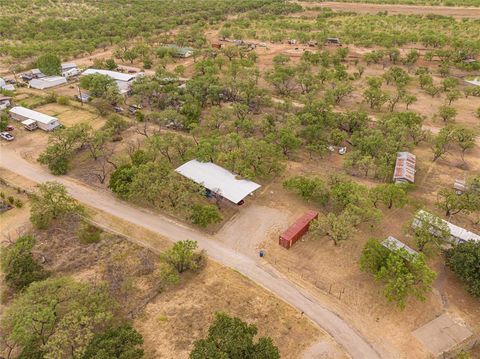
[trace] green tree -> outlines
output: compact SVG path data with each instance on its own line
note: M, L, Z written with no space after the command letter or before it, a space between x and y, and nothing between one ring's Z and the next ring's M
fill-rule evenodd
M117 69L118 67L118 66L113 58L112 58L105 60L105 65L106 69L110 70L112 71Z
M460 98L461 94L459 90L455 89L451 90L449 90L446 95L446 97L448 101L448 105L451 106L452 102L456 101Z
M456 128L452 125L448 125L441 129L439 133L435 138L433 142L433 146L432 147L434 156L433 161L437 160L446 154L449 150L452 144L455 140L456 132Z
M98 74L92 74L86 75L81 77L80 82L80 87L89 90L89 94L94 97L101 97L105 98L110 90L115 88L118 93L118 87L114 79L106 75Z
M31 235L25 235L18 238L15 243L1 250L1 255L0 262L2 271L4 274L6 283L11 287L17 291L23 289L33 282L45 279L49 275L38 262L34 259L31 251L35 243L35 238Z
M139 359L143 357L144 353L143 349L140 347L143 343L143 337L130 325L124 325L117 327L112 327L102 332L96 333L93 338L89 343L81 359L111 359L115 358L122 359Z
M358 222L358 218L354 215L347 211L344 211L338 215L332 212L329 213L325 216L320 217L319 219L312 222L309 230L313 237L328 236L337 246L340 241L349 239L356 231L355 227Z
M8 115L6 113L2 112L0 112L0 131L5 131L8 125L9 119Z
M445 212L445 216L451 216L462 212L468 214L474 211L480 210L480 192L478 192L473 189L467 189L466 193L462 195L458 195L453 189L447 188L442 188L438 193L437 207Z
M255 343L254 338L257 334L257 329L255 325L245 323L239 318L235 317L231 317L223 313L216 313L215 320L209 328L208 336L204 339L201 339L194 342L194 347L190 355L190 359L219 358L254 359L279 359L280 355L278 349L269 337L262 337Z
M441 245L443 241L447 241L450 237L450 231L448 227L439 217L425 213L426 218L419 223L412 224L409 228L412 228L413 236L415 243L417 247L420 252L424 252L429 249L433 246L437 247ZM435 227L435 232L431 230Z
M69 278L53 278L33 283L21 293L5 311L1 321L2 333L7 340L16 344L22 351L18 357L23 358L37 358L31 353L42 354L39 358L52 359L67 357L75 358L82 356L95 332L109 326L113 318L116 305L110 298L105 287L101 285L92 285L76 282Z
M375 207L378 202L385 204L390 210L392 207L401 208L406 204L408 200L407 195L407 186L400 184L391 184L381 184L374 187L370 190L370 194Z
M223 219L217 207L213 205L193 205L190 218L193 223L201 227L206 227L211 224L220 222Z
M447 266L458 276L465 282L468 291L473 295L480 298L480 242L468 241L469 242L460 243L447 250L445 253L446 261Z
M376 240L372 239L365 244L360 261L360 265L362 270L373 274L376 280L384 284L383 292L387 300L395 302L402 310L405 306L407 298L411 296L419 300L425 300L426 293L431 290L431 286L436 276L435 272L428 267L425 262L425 258L423 254L410 254L404 249L386 248Z
M44 75L49 76L56 76L61 75L61 62L59 57L53 54L47 54L40 56L37 60L36 65L38 68Z
M438 116L445 122L453 122L457 114L457 112L455 108L448 106L441 106L439 109Z
M294 192L305 200L309 201L313 201L323 206L327 204L329 197L329 191L325 183L322 179L315 177L294 176L290 178L283 182L283 186L288 189Z
M370 108L378 110L388 99L388 95L381 88L382 82L382 78L372 77L367 80L368 84L368 88L364 91L363 96L365 100L370 106Z
M108 187L116 194L120 197L125 199L129 197L131 185L134 179L136 171L134 167L130 164L126 164L120 166L112 172L109 183Z
M123 131L129 127L129 122L124 118L116 114L111 114L107 119L107 120L102 128L105 130L109 130L114 135L118 135Z
M37 161L48 166L53 175L60 175L68 172L70 158L76 150L77 150L87 143L92 131L92 127L84 123L80 123L71 127L63 128L52 133L49 138L49 143L47 147L40 155Z
M203 263L204 257L203 253L197 251L198 245L196 241L189 240L177 241L169 250L168 250L161 254L161 259L176 269L178 273L182 273L188 270L194 271L198 270L202 263Z
M461 155L462 161L466 162L465 161L464 156L466 151L469 149L473 148L475 145L475 140L476 136L474 131L468 128L461 127L457 127L457 129L455 133L455 139L458 146L460 147L461 151Z
M80 214L84 213L84 208L74 199L68 194L66 188L61 184L57 182L46 182L39 185L39 192L36 194L31 196L31 209L30 218L35 227L42 229L46 228L51 224L53 220L61 219L72 214Z

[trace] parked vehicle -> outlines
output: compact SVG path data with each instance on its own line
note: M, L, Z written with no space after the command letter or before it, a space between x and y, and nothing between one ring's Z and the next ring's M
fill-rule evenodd
M11 131L15 130L15 127L11 125L9 125L6 127L6 131Z
M28 81L27 82L33 79L33 76L32 76L28 74L24 74L20 76L22 77L20 78L24 81Z
M1 138L7 141L12 141L14 140L14 136L12 135L8 132L1 132L0 135Z
M121 113L124 112L123 108L122 108L118 106L113 106L113 110L117 113Z

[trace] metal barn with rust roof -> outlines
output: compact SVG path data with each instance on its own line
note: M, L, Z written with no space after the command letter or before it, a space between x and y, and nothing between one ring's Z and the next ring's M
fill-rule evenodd
M394 172L393 179L395 183L404 183L408 182L410 183L414 183L415 179L416 156L408 152L398 152L397 155L396 163Z

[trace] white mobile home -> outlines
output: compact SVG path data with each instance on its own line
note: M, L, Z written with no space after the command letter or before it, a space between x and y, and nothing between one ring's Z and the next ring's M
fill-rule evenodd
M472 232L460 227L455 225L432 214L423 210L419 210L416 215L412 223L412 227L416 228L421 226L424 222L430 225L429 232L436 236L441 236L443 230L435 223L440 223L447 228L450 233L450 237L446 240L451 243L461 243L465 242L470 241L480 242L480 236Z
M29 109L22 107L18 106L8 110L11 118L20 122L23 122L27 120L31 120L36 122L39 128L45 131L51 131L61 125L57 118Z
M29 87L42 90L62 85L66 83L67 83L67 81L65 77L59 76L47 76L49 77L44 77L30 80L29 83Z
M111 78L116 81L120 94L126 94L130 91L131 85L137 77L142 75L142 73L128 74L123 73L114 71L99 69L86 69L81 75L87 75L98 74L107 76Z

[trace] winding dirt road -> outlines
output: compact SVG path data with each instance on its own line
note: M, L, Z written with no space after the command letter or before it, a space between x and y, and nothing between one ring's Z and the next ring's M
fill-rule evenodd
M218 242L212 237L166 217L130 205L117 199L108 192L95 190L65 176L61 177L55 177L39 166L30 163L25 160L17 153L2 146L0 150L0 166L5 168L34 182L40 183L53 180L62 183L73 197L83 203L157 233L173 241L188 239L197 241L200 248L205 250L210 258L241 273L296 308L325 330L355 359L366 359L387 358L391 356L383 352L381 356L356 330L334 313L325 308L316 300L314 296L290 281L272 267L262 262L238 252L222 243Z

